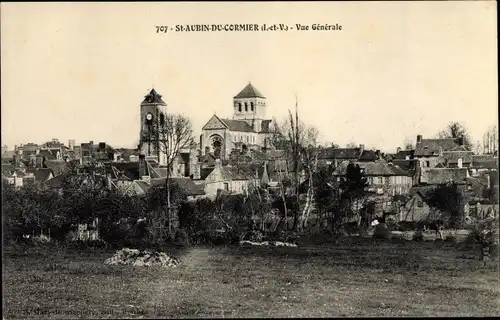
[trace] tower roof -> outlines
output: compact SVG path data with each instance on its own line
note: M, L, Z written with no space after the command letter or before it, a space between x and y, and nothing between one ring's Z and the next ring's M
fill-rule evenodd
M162 98L162 96L156 92L154 88L153 88L147 96L146 94L144 101L140 104L159 104L166 105L164 101L160 98Z
M262 98L266 99L265 98L249 81L249 83L241 92L237 94L234 98Z

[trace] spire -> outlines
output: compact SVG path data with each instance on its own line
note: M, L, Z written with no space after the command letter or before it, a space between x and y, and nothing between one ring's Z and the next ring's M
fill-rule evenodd
M144 101L140 104L155 104L166 105L166 104L162 99L162 95L158 94L155 90L154 87L147 96L146 94Z
M250 80L248 84L240 93L239 93L233 98L261 98L265 99L264 95L257 90L251 83Z

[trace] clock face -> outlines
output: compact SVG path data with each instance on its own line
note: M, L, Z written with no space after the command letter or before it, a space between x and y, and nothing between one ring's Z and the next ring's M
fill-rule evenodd
M149 121L151 121L153 117L151 113L149 113L146 115L146 119Z

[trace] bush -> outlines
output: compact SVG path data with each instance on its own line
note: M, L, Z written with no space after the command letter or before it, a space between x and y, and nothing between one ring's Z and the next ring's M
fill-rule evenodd
M413 241L424 241L425 239L424 240L424 235L422 231L416 231L413 236Z
M377 225L376 224L373 236L373 238L380 239L389 239L391 238L391 234L390 231L385 224L381 223Z

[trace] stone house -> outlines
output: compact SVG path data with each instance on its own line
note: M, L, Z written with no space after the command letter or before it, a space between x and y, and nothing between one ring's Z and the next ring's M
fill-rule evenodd
M417 135L417 140L414 154L414 158L419 160L419 166L422 168L433 168L439 165L446 166L449 162L451 167L455 166L460 167L464 167L464 161L472 161L471 157L472 155L468 149L464 145L464 141L463 137L459 138L433 139L423 139L421 135ZM461 161L461 156L464 157ZM456 154L452 152L458 152Z
M367 192L372 192L378 194L396 195L401 194L407 194L410 190L413 184L413 180L410 174L406 171L398 167L383 160L377 160L370 162L357 162L345 161L339 164L339 166L334 170L333 174L340 182L342 177L345 177L349 163L354 163L359 165L361 170L366 178L368 183Z
M222 166L220 159L217 159L215 163L215 167L205 179L204 190L206 195L212 197L216 196L219 191L235 194L245 193L253 186L257 187L260 186L260 180L258 176L258 172L249 172L246 170L240 168L229 166Z

